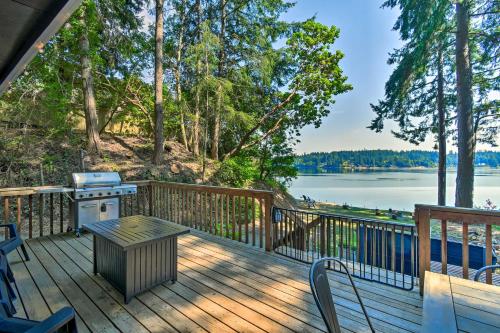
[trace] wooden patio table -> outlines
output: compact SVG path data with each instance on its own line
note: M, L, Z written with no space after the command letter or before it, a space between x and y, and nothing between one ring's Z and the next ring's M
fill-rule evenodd
M488 333L500 332L500 287L437 273L425 271L422 332L437 332L441 333L454 332L490 332Z
M125 303L129 302L132 297L157 285L170 280L174 282L177 280L177 236L189 233L189 228L156 218L137 215L91 224L84 225L83 229L93 234L93 268L94 274L99 273L124 295Z

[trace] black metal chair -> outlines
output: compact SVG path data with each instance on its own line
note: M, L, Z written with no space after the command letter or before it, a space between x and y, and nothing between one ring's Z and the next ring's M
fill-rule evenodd
M26 261L29 261L29 257L26 249L22 239L18 232L15 224L0 224L0 227L8 228L9 232L9 238L4 240L0 242L0 252L6 255L11 252L17 249L17 247L20 247L25 257Z
M345 264L335 258L327 257L315 261L312 265L310 270L309 279L312 293L324 321L330 333L339 333L341 332L338 318L336 313L326 269L325 268L325 263L331 261L338 263L345 270L350 281L365 317L372 332L375 332L359 294L351 276Z
M498 264L494 265L491 265L483 267L476 271L474 278L474 281L479 281L479 279L482 273L488 270L492 270L492 271L496 269L500 269L500 265Z
M77 333L77 328L75 318L75 310L69 307L66 307L58 311L43 321L40 322L27 319L15 318L13 316L16 312L13 302L15 298L15 294L12 288L10 279L7 274L8 266L8 262L6 256L0 252L0 332L5 333L47 333L58 332Z
M4 302L0 300L0 332L7 333L51 333L55 332L78 333L75 318L75 312L73 308L65 307L61 309L43 321L36 321L25 319L9 317L4 307Z

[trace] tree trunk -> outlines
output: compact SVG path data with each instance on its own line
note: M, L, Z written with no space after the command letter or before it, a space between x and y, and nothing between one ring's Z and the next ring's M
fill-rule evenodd
M439 152L438 175L438 205L442 206L446 205L446 149L446 113L444 99L444 85L443 62L443 53L441 45L438 51L438 76L437 80L438 82L437 97L438 119L438 140Z
M163 8L164 0L156 0L156 15L155 38L155 114L154 146L153 160L152 160L154 164L159 165L162 163L164 147L163 126L163 48Z
M457 113L458 147L458 157L455 202L455 206L460 207L473 207L474 170L474 163L475 143L473 129L473 120L472 75L472 70L470 61L469 38L469 4L468 0L464 0L456 2L457 31L456 34L456 66L457 88Z
M211 157L215 160L219 160L219 142L220 138L221 116L221 110L223 106L222 99L222 88L219 83L217 101L217 105L214 111L212 130ZM224 74L225 54L225 39L226 17L226 0L220 0L220 33L219 37L220 47L219 53L218 72L218 77L222 78Z
M205 98L205 119L204 136L203 140L202 163L202 181L205 182L206 168L206 156L207 152L208 134L208 130L209 108L209 91L210 90L206 89ZM205 44L205 81L207 81L210 73L209 71L209 67L208 50Z
M178 46L176 52L176 65L175 70L176 92L176 99L177 105L179 109L180 119L181 138L184 146L189 151L189 147L186 133L185 122L185 118L184 111L182 105L181 75L182 57L182 52L183 46L185 21L186 15L184 11L186 6L184 0L182 4L181 21L178 39Z
M194 156L199 156L200 152L199 153L200 135L200 94L199 89L197 89L195 99L195 107L194 114L193 127L192 131L193 131L192 149ZM197 42L200 43L201 41L201 31L202 15L201 0L197 0L195 5L197 13L197 19L198 31ZM201 62L199 59L197 62L197 77L200 78L202 73L201 68Z
M297 94L297 90L292 90L294 91L290 92L286 99L280 102L279 104L275 106L267 113L248 131L244 134L237 145L231 150L223 156L223 160L227 159L237 154L243 149L256 144L270 135L281 126L283 120L285 115L283 115L275 122L274 126L260 137L260 140L256 141L252 144L248 144L248 142L252 136L252 135L256 133L259 128L272 116L281 111Z
M214 118L212 126L212 133L211 154L211 158L218 161L219 157L218 151L219 153L220 130L220 112L222 105L222 87L219 85L217 89L217 100L216 105L214 109Z
M195 156L199 156L200 152L199 150L200 138L200 96L199 89L197 89L195 99L195 109L193 122L192 145L192 151L194 155Z
M80 38L79 44L81 53L81 71L83 88L84 110L86 126L87 144L87 150L89 154L98 153L101 148L101 142L99 134L97 113L95 95L94 91L93 78L91 70L91 62L89 54L90 49L88 35L87 31L84 29ZM81 21L83 26L85 25L85 20L82 15Z
M180 115L180 122L181 136L182 142L184 146L188 151L189 149L188 141L187 137L185 123L185 118L184 111L181 104L182 102L182 94L180 82L180 73L175 73L176 79L176 90L177 104L179 109Z

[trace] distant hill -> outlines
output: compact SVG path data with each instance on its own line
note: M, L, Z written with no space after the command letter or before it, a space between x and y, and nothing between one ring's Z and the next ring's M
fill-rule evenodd
M358 151L342 151L309 153L296 156L295 165L300 172L326 172L340 169L355 168L406 168L417 167L430 168L437 167L438 161L438 153L435 151L422 151L418 150L406 151L380 150L362 150ZM476 153L475 163L477 166L500 167L500 152L486 151L481 151ZM449 153L447 156L447 167L455 167L457 163L457 153Z

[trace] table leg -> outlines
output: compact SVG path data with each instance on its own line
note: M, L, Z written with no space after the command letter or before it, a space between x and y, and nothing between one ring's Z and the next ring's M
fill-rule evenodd
M171 280L174 284L177 280L177 245L178 247L177 241L177 237L173 237L172 242L173 240L173 253L171 257L171 259L173 263L173 267L172 278Z

